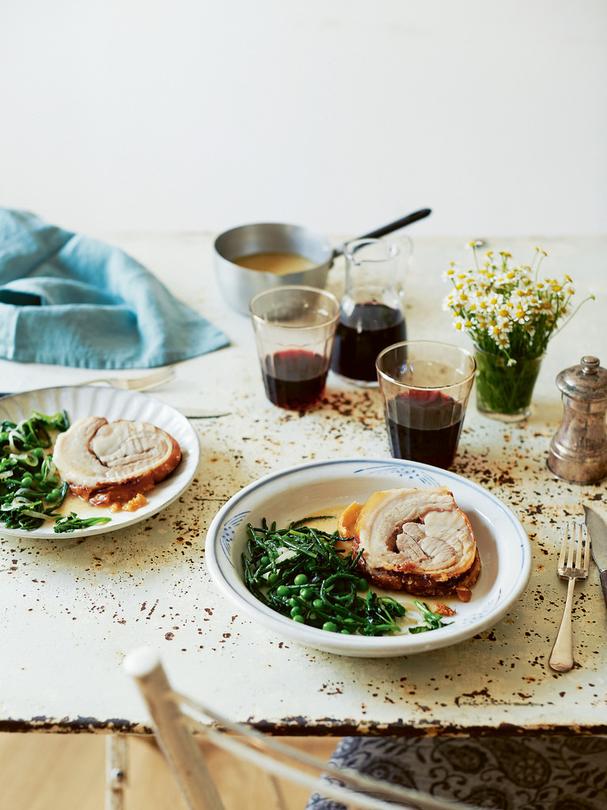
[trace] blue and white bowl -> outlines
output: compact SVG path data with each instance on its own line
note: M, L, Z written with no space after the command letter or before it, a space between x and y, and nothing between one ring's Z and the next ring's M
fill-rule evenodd
M218 588L247 615L276 636L335 654L366 657L390 657L424 652L457 643L495 625L524 592L530 574L531 550L526 533L512 511L484 488L454 473L416 462L393 460L350 459L318 462L289 468L266 476L242 489L218 512L209 529L206 542L206 558L210 573ZM469 603L450 601L456 612L449 626L426 633L410 634L406 628L419 622L411 595L391 593L411 609L401 635L370 637L332 633L292 621L263 604L248 591L243 580L242 555L246 547L246 524L259 525L263 517L282 526L335 505L346 506L354 500L363 501L374 491L399 487L425 487L446 486L452 491L456 501L470 519L477 541L483 567Z

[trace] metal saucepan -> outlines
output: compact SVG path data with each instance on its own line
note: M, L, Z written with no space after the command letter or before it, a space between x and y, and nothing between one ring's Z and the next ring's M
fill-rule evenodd
M259 223L236 227L224 232L214 242L215 270L220 289L229 305L242 314L248 314L250 301L254 295L267 289L281 285L305 285L320 288L326 287L328 273L335 258L342 254L342 247L334 248L326 238L301 226L278 223ZM235 263L236 259L262 253L281 253L296 254L310 260L312 266L298 272L279 275L275 273L250 269ZM432 211L426 208L417 211L357 238L378 238L427 217Z

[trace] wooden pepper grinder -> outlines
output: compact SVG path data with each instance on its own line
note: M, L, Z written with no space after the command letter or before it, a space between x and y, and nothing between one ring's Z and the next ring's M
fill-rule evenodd
M556 379L557 387L561 390L564 409L563 421L551 442L548 458L548 467L557 476L573 483L584 484L596 483L607 476L607 369L601 367L599 358L592 356L583 356L579 365L568 368L559 373Z

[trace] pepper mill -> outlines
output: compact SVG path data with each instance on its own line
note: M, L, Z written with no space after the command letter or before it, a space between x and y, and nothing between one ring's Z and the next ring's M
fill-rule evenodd
M583 356L580 364L561 371L556 378L557 387L561 390L564 409L563 421L551 442L548 458L548 467L555 475L572 483L583 484L595 483L607 476L607 429L606 425L607 403L607 369L601 367L599 358L592 356Z

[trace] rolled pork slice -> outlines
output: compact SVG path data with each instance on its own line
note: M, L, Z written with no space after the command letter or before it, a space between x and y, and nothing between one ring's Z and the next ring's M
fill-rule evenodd
M59 472L74 493L98 505L124 502L138 494L147 492L173 472L181 460L181 450L178 443L165 431L149 423L120 420L109 422L103 417L90 416L76 421L68 430L57 437L52 457Z
M469 588L477 579L480 572L480 560L474 535L468 518L457 505L451 492L445 488L400 488L373 493L364 504L352 504L342 513L339 526L340 536L353 538L355 552L362 551L360 562L361 569L370 580L381 587L408 591L415 594L433 596L447 596L453 593L465 600L469 597Z

